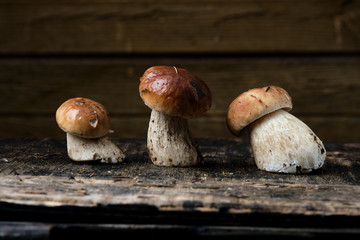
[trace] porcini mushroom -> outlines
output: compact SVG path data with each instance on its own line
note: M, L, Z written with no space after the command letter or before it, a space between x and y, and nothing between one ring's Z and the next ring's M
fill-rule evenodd
M106 163L117 163L122 162L126 155L122 151L107 135L110 130L110 118L107 111L104 106L99 103L87 98L79 98L72 98L64 102L56 111L56 121L59 126L66 134L68 156L75 161L84 161L99 160Z
M211 107L211 93L206 83L185 69L168 66L155 66L146 70L140 80L139 91L141 97L145 104L152 109L148 130L147 141L148 152L151 159L154 164L160 166L193 166L201 162L203 158L199 150L198 145L194 139L189 129L187 119L197 117L205 113Z
M326 156L326 151L322 142L308 126L300 120L288 112L293 108L292 101L288 93L284 89L274 86L268 86L263 88L258 88L252 89L239 95L229 106L227 114L227 125L231 133L236 136L239 136L244 128L248 127L252 149L256 164L259 169L271 172L296 173L304 173L313 171L323 166Z

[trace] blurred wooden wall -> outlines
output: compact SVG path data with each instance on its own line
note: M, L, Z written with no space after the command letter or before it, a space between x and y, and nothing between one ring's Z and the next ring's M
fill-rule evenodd
M194 135L198 137L211 137L232 138L225 124L225 117L228 105L239 94L251 88L275 85L285 88L293 98L294 107L291 112L311 127L323 141L340 142L360 142L360 1L322 0L234 0L230 1L216 0L181 0L177 1L163 0L151 1L137 0L0 0L0 137L47 137L64 138L64 134L57 126L54 116L57 107L68 98L80 96L94 99L106 106L111 114L114 137L146 137L147 128L150 110L143 104L138 92L139 78L148 67L155 65L169 65L186 68L208 83L213 95L213 106L205 116L189 121Z

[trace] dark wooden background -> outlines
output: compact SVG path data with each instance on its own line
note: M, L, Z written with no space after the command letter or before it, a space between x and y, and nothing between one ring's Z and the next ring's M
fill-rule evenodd
M184 0L179 1L111 0L0 0L0 137L5 138L36 137L64 138L64 133L58 128L54 117L57 107L68 98L80 96L94 99L106 106L111 114L114 137L145 137L150 112L138 95L139 78L148 67L155 65L173 65L186 68L207 82L213 94L213 104L211 110L203 117L189 121L195 137L209 137L232 138L225 124L225 115L229 104L236 96L250 88L276 85L285 88L293 98L294 107L292 113L308 124L324 142L360 142L360 1L342 0L235 0L231 1L215 0L202 1Z

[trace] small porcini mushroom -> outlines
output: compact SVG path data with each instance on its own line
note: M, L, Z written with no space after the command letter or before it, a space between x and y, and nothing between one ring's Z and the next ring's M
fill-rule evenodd
M139 91L141 97L145 104L152 109L148 130L147 141L148 152L151 159L154 164L160 166L193 166L201 162L203 158L200 152L197 144L189 130L187 119L197 117L205 113L211 107L211 93L206 83L185 69L168 66L155 66L146 70L140 80Z
M273 86L269 86L262 88L258 88L252 89L239 95L229 106L227 114L227 125L231 133L236 136L239 136L242 130L248 126L251 144L256 164L259 169L271 172L296 173L307 173L322 167L326 157L326 151L322 142L308 126L296 117L287 112L293 107L291 98L285 90L279 87Z
M106 136L110 130L110 119L107 111L104 106L99 103L87 98L82 98L72 98L64 102L56 111L56 119L57 123L62 130L66 132L68 156L75 161L82 161L101 160L101 162L110 163L117 163L122 162L125 156L121 149Z

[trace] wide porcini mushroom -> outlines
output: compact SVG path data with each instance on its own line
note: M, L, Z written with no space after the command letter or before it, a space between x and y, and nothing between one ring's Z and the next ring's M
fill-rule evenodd
M151 159L154 164L160 166L194 166L202 161L202 157L197 144L189 130L187 119L197 117L205 113L211 107L211 93L206 83L185 69L168 66L155 66L146 70L140 80L139 91L141 98L148 107L152 109L148 130L147 141L148 152Z
M62 130L66 132L68 156L75 161L82 161L101 160L101 162L110 163L117 163L122 162L125 156L121 149L106 136L110 130L110 118L107 111L104 106L97 102L87 98L72 98L64 102L56 111L56 119L57 123Z
M296 173L307 173L322 167L326 157L326 151L322 142L308 126L296 117L287 112L293 107L291 98L285 90L279 87L273 86L269 86L262 88L258 88L252 89L239 95L229 106L227 114L227 125L231 133L236 136L239 136L242 130L248 126L251 144L256 164L259 169L271 172Z

